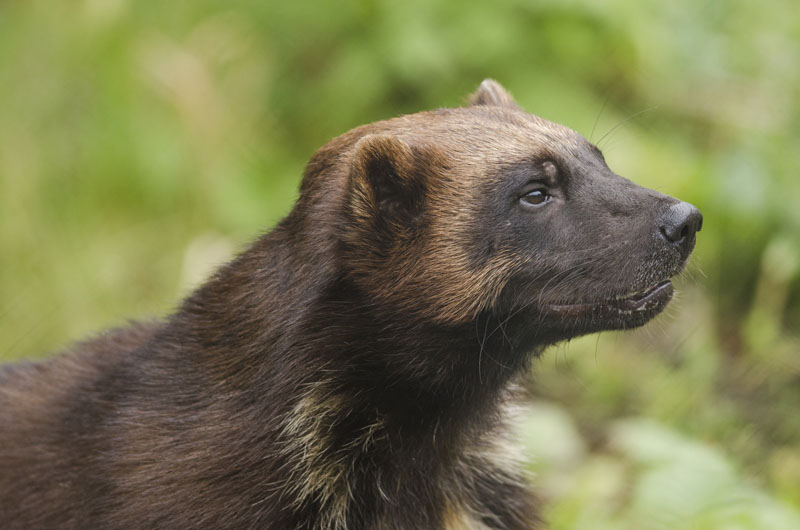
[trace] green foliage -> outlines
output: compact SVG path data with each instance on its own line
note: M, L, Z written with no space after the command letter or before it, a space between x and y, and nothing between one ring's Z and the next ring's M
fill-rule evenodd
M310 5L300 2L163 2L119 0L73 0L60 2L5 2L0 10L0 359L33 357L130 317L164 314L201 277L289 210L306 160L325 140L363 123L429 107L459 105L484 77L498 78L528 110L573 127L600 144L612 168L637 182L696 203L706 216L695 257L679 297L664 316L641 332L588 338L550 352L536 366L535 394L541 405L530 413L526 433L557 528L626 529L669 528L720 529L797 528L800 499L800 341L796 333L800 323L800 158L800 21L790 0L775 0L767 7L754 2L523 0L427 2L343 1Z

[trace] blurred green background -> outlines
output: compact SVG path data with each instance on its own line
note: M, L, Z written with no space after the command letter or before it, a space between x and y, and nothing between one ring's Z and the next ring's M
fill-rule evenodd
M498 78L527 110L570 126L600 144L612 169L638 182L698 205L706 218L693 261L667 314L637 332L587 337L550 351L534 366L533 400L520 425L554 529L800 529L800 19L791 0L707 2L551 0L356 2L156 2L149 0L13 1L0 3L0 360L40 357L79 338L128 319L166 314L209 271L281 218L291 206L305 161L327 140L357 125L423 109L459 105L484 77Z

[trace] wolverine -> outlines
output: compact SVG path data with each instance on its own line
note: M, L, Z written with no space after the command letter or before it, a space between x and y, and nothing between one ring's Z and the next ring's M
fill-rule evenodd
M583 334L640 327L663 310L673 295L670 279L684 268L703 220L695 206L642 187L611 172L598 148L574 131L523 111L499 83L486 79L465 107L421 112L359 127L329 142L314 155L305 171L297 202L286 218L197 289L169 317L108 331L44 362L10 365L0 370L0 528L19 529L514 530L544 528L510 435L520 379L546 347Z

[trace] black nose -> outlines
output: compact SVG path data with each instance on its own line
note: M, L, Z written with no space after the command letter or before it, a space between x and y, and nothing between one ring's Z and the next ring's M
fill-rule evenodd
M660 219L660 233L668 242L679 247L683 254L687 254L692 250L695 240L695 234L702 229L703 218L701 212L694 206L685 202L680 202L668 208L662 215Z

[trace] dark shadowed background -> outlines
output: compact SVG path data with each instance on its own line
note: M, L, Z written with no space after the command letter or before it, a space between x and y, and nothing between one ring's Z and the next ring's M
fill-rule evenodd
M548 515L556 529L773 530L800 529L800 26L796 2L596 1L344 1L314 5L304 2L67 0L0 4L0 360L40 357L82 337L131 318L163 315L213 268L277 221L291 207L305 161L327 140L355 126L407 112L460 104L485 76L499 79L527 110L576 129L601 146L612 169L640 183L696 204L706 216L692 264L678 284L679 294L667 312L640 332L587 337L550 351L534 365L533 401L519 424L540 492L549 502Z

